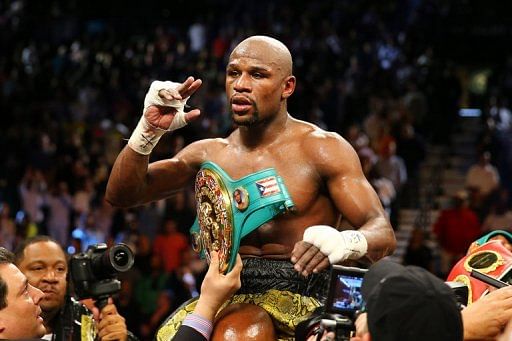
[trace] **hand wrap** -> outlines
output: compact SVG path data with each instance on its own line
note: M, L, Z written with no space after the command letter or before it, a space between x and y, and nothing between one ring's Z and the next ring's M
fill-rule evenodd
M361 232L353 230L338 231L334 228L326 225L316 225L307 228L304 233L303 240L319 248L322 253L328 257L331 264L336 264L347 259L358 259L365 255L368 247L366 239Z
M160 90L177 90L181 84L169 81L153 81L145 97L144 104L143 114L137 126L133 132L128 142L129 147L140 154L149 155L159 140L166 132L175 130L181 128L187 124L185 117L184 107L189 97L181 100L169 100L158 95ZM144 116L148 108L153 105L157 106L172 107L176 109L171 125L166 129L161 129L150 124Z

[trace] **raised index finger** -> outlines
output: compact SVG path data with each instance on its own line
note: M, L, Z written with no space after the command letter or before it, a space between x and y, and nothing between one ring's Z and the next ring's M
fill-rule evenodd
M202 82L200 79L194 79L193 77L189 77L178 89L178 91L183 98L186 98L190 96L201 86Z

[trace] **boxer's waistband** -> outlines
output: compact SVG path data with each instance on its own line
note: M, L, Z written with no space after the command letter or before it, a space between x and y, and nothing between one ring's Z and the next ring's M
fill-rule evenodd
M242 285L238 293L243 294L249 294L265 292L270 289L285 290L305 296L312 297L318 300L323 304L327 298L329 287L329 271L325 270L316 274L311 274L306 277L303 276L295 270L292 263L287 261L252 257L243 259L243 268L241 277Z

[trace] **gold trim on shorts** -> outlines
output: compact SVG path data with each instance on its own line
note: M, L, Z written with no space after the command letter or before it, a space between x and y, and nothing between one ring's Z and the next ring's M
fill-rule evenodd
M285 341L294 340L295 329L298 324L309 317L321 305L319 301L313 298L286 291L272 289L263 293L234 295L219 311L228 304L237 303L247 303L254 304L266 310L272 319L276 328L276 333L279 341ZM192 313L197 303L197 298L186 302L172 315L164 323L159 329L156 336L157 341L167 341L172 339L176 333L182 322L188 314Z

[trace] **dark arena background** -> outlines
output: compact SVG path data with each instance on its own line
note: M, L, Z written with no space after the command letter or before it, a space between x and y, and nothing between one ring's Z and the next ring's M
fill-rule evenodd
M169 158L187 144L201 138L226 136L232 129L224 92L225 67L232 47L248 36L261 33L282 40L292 53L297 86L288 108L291 115L342 135L357 150L366 175L375 188L395 229L399 248L390 258L398 262L422 266L444 279L450 267L442 253L462 255L471 242L488 230L512 228L511 198L512 182L512 15L509 1L453 1L431 0L362 1L347 0L331 1L264 0L228 1L58 1L0 0L0 149L3 154L0 170L0 244L11 250L25 238L46 233L59 240L69 253L76 253L97 242L130 244L136 255L134 270L122 275L123 289L116 299L119 312L126 318L128 328L142 339L150 339L161 321L174 309L198 292L207 266L190 248L188 230L196 215L192 188L163 201L131 209L113 209L104 199L105 187L113 162L140 118L145 93L153 79L182 81L189 75L203 79L203 85L188 103L202 110L202 117L185 128L165 136L151 155L151 161Z

